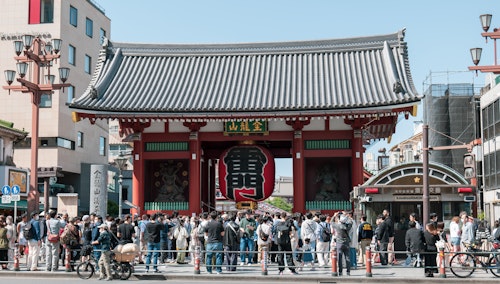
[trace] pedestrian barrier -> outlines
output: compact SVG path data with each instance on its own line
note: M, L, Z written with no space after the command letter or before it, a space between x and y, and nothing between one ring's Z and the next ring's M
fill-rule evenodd
M244 273L252 269L254 274L259 268L262 276L269 275L269 271L281 268L298 268L301 266L297 263L286 263L282 266L270 261L270 252L284 258L284 254L291 252L277 251L269 252L268 248L264 247L261 252L261 262L257 265L247 266L238 273ZM191 253L191 263L186 265L192 265L194 274L201 274L202 266L206 266L206 263L213 264L215 263L211 260L202 261L201 255L207 251L202 251L200 246L193 250L160 250L150 251L146 250L140 251L141 254L169 252L174 253ZM422 252L421 255L426 255L431 254L437 257L438 265L433 267L425 267L435 269L439 272L439 277L443 278L447 277L446 273L452 273L448 270L451 264L446 260L451 258L455 253L446 252L443 248L439 248L439 252ZM373 277L373 271L385 267L382 265L378 265L373 260L373 254L388 253L384 251L373 250L373 248L367 247L365 253L365 277ZM328 265L331 270L331 277L340 277L337 263L338 259L337 254L337 248L334 245L329 252L323 251L317 251L312 253L330 253L330 264ZM77 264L71 260L72 253L77 251L66 248L65 253L65 271L68 272L72 271L72 266ZM26 269L25 264L21 264L19 250L15 248L14 259L9 262L13 264L15 272L21 270L20 268ZM500 252L496 251L483 252L476 254L477 257L484 257L485 253L497 256ZM174 264L164 263L157 263L158 267L162 266L167 268L175 266ZM225 250L221 251L212 251L215 253L241 253L241 251L232 251ZM405 265L393 265L390 269L409 268ZM145 266L146 264L133 263L134 267L138 269ZM238 265L231 265L224 263L222 267L227 268L240 266ZM398 255L407 254L405 251L395 251L394 253ZM325 274L325 270L317 270L317 274ZM299 255L305 253L301 251L294 251ZM474 252L466 252L469 254L475 254ZM489 267L486 269L491 269L496 267ZM151 262L150 266L155 265ZM44 263L41 263L42 268ZM141 272L135 272L136 274Z

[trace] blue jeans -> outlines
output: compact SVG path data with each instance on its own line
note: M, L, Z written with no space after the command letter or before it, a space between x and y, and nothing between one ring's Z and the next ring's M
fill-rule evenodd
M217 242L219 243L207 243L206 246L206 266L207 272L211 273L212 271L212 260L214 252L215 252L216 260L216 267L215 267L217 272L222 272L223 252L223 246L221 242Z
M100 246L98 245L93 245L93 250L94 258L98 261L100 259L101 255ZM97 264L96 267L96 271L99 271L99 268ZM62 255L63 259L65 258L64 254L63 256Z
M248 257L248 263L252 263L254 247L254 240L251 238L243 237L245 238L241 238L240 243L240 259L242 263L245 263L245 259L247 255ZM248 253L246 253L246 249L248 248Z
M357 269L357 255L356 248L354 248L350 247L350 257L351 267L352 267L356 269Z
M151 262L151 257L153 254L153 267L156 271L158 269L157 266L158 259L160 254L159 249L160 251L160 244L159 242L157 243L149 243L147 244L147 248L148 252L146 258L146 270L149 270L149 265Z

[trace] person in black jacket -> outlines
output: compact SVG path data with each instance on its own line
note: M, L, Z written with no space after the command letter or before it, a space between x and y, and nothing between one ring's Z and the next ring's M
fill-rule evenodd
M436 263L437 249L436 242L439 241L439 237L437 229L433 223L428 223L425 228L424 235L425 251L426 253L424 257L425 267L424 265L425 277L434 277L432 273L437 273L437 261Z
M377 234L376 236L379 247L380 254L380 261L381 265L387 265L388 263L388 258L387 253L389 241L390 233L390 229L387 222L386 224L384 215L380 215L379 214L378 219L382 220L377 230Z
M424 244L424 238L423 233L420 229L416 228L416 222L410 220L409 225L410 229L406 232L405 239L406 248L408 253L408 257L405 264L410 265L412 258L416 258L417 267L420 262L420 253L422 252Z
M238 260L238 255L237 250L238 252L240 244L239 231L239 225L235 222L236 218L235 214L231 214L227 223L224 230L223 242L225 254L225 258L227 266L227 271L236 271L236 268Z

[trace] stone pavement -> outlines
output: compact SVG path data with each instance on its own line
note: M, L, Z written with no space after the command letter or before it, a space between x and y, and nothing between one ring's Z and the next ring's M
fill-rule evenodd
M372 269L372 277L367 277L365 267L360 267L356 270L352 270L350 276L346 276L345 270L343 276L332 276L331 268L317 268L312 272L310 267L306 267L297 275L293 275L286 269L284 275L278 275L278 267L273 264L270 265L267 275L263 275L261 266L255 264L250 266L246 265L237 267L237 271L231 272L224 270L221 275L207 273L204 266L201 267L200 274L195 274L193 266L188 264L183 265L175 264L163 264L159 266L160 273L146 273L144 265L136 265L134 274L129 280L169 280L173 279L217 281L247 281L263 280L280 282L285 281L320 283L331 283L335 282L350 283L427 283L431 282L450 283L464 282L473 283L488 283L497 282L500 280L491 274L479 269L475 271L471 278L464 279L455 277L448 269L445 278L441 278L439 274L435 274L434 278L425 278L423 268L413 268L400 265L388 266L382 266L376 263ZM39 271L27 271L25 266L22 262L20 271L11 271L4 270L0 271L0 277L7 277L40 278L38 277L49 278L55 277L68 278L78 278L76 272L65 272L64 267L60 267L59 272L45 272L42 264Z

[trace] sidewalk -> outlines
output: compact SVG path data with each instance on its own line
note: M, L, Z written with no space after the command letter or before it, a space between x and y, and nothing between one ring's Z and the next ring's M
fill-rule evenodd
M433 278L425 278L423 268L411 268L400 265L388 266L383 266L376 264L372 269L372 277L366 277L366 271L364 267L360 267L356 270L351 270L351 275L347 277L344 269L344 276L332 276L331 268L317 268L312 272L310 267L303 268L303 271L299 271L299 275L291 275L286 269L284 275L278 275L278 269L275 265L271 265L268 270L268 275L262 275L262 271L260 265L242 266L238 266L235 272L225 271L225 267L220 275L207 273L204 266L201 267L200 274L194 274L194 266L187 264L183 265L175 264L163 264L158 266L161 273L145 273L145 269L144 265L136 265L134 274L129 280L170 280L174 279L195 280L220 281L250 281L261 280L283 282L295 281L316 283L337 281L341 280L344 283L401 283L405 282L420 283L438 282L445 283L455 283L459 282L472 283L498 283L499 279L481 269L476 270L471 278L457 278L447 269L446 278L441 278L439 274L435 274ZM21 271L8 271L4 270L0 271L0 277L45 278L78 278L77 272L65 272L64 267L60 267L59 271L55 272L45 272L42 264L39 271L26 271L25 265L21 264Z

